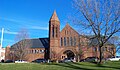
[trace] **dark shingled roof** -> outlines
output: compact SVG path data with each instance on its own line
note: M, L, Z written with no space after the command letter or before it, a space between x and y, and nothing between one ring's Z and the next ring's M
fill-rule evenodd
M40 38L36 39L31 39L32 44L31 48L48 48L49 46L49 39L47 38Z
M29 43L26 42L26 44L28 44L31 43L30 48L48 48L49 46L49 38L38 38L34 39L27 39L21 41L23 41L29 41ZM18 42L11 46L14 47L17 43L22 42L20 41Z

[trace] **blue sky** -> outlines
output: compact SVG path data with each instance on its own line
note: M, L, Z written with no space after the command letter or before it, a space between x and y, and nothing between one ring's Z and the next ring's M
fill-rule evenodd
M1 28L3 28L5 29L4 34L3 48L4 47L8 46L6 45L11 45L15 43L15 37L18 31L22 28L26 28L28 31L30 38L37 38L48 37L48 24L50 23L48 23L51 16L54 10L56 10L58 16L60 21L61 27L61 29L65 26L67 22L73 27L73 28L77 30L77 29L74 25L74 28L73 25L70 21L68 17L71 15L75 14L75 10L72 5L72 0L0 0L0 38L1 36ZM89 34L89 30L87 30L88 32ZM80 31L79 29L78 31Z
M4 47L8 46L6 45L11 45L15 43L15 41L14 40L17 33L21 28L25 28L29 30L28 31L30 38L35 38L48 37L48 24L50 23L48 23L51 16L54 10L56 10L58 16L60 20L61 26L61 30L64 27L67 22L69 22L68 17L74 10L72 7L73 7L72 4L71 0L0 0L0 29L3 28L5 29L4 34L3 48ZM1 29L0 31L0 37L1 35Z

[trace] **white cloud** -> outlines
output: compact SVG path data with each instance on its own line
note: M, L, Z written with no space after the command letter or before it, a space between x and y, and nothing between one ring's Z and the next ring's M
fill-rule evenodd
M2 20L10 21L20 23L26 23L24 21L16 19L10 18L0 18Z
M19 34L17 32L13 32L5 30L4 33L9 34L15 34L13 35ZM1 33L1 29L0 31Z
M16 32L6 31L3 33L12 34L19 34Z
M50 30L49 29L48 27L43 27L37 26L33 26L29 28L34 29L46 30Z
M35 25L33 25L33 22L37 24L40 23L46 23L46 22L34 20L30 21L27 20L27 22L25 21L20 20L16 19L6 18L0 18L0 19L14 22L19 23L19 26L23 26L23 25L29 29L30 28L31 29L44 30L49 30L49 28L48 27L44 27ZM16 34L16 32L12 32L8 31L6 33L12 34ZM30 18L29 20L31 20ZM17 23L17 25L18 25L18 24Z

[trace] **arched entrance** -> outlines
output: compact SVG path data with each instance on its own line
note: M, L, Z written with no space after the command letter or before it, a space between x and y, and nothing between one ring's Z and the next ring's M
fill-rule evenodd
M67 58L72 59L70 58L74 59L75 55L71 50L67 50L62 53L65 54L67 56L63 58Z

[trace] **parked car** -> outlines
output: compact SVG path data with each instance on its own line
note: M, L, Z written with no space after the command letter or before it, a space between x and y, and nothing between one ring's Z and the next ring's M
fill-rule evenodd
M95 57L88 57L85 59L80 60L83 62L95 62L99 59Z
M37 59L31 62L38 63L46 63L48 61L45 59Z
M66 58L61 62L73 62L73 59L71 58Z
M113 58L109 58L106 60L111 61L119 61L120 59L120 57L111 57Z
M5 63L14 63L14 61L12 60L6 60Z
M81 59L80 62L84 62L85 60L86 59Z
M29 63L27 61L23 60L16 60L15 63Z

